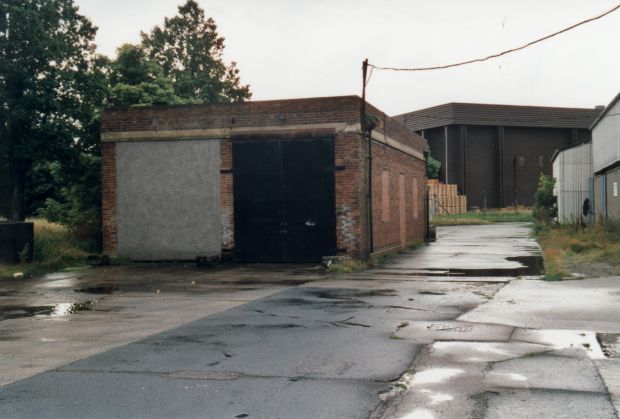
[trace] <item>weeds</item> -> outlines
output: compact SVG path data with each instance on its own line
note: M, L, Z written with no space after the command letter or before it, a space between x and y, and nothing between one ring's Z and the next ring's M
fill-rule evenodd
M77 240L73 234L64 226L39 219L34 220L34 261L31 263L22 263L15 265L0 265L0 278L12 277L14 273L21 272L25 276L30 276L64 269L72 267L84 267L87 251L81 246L81 242ZM25 257L26 249L24 252Z
M596 276L611 275L620 273L620 223L607 221L603 224L583 227L576 225L546 226L538 224L535 229L535 234L543 251L545 263L545 280L557 280L567 277L573 272L577 270L588 276Z
M363 261L355 259L346 259L341 262L330 264L327 269L331 273L338 274L358 272L368 269L368 262Z

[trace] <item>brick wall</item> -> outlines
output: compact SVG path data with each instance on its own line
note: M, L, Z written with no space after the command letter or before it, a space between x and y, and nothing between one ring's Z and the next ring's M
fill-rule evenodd
M233 189L233 174L232 143L230 139L221 140L220 149L220 156L221 160L220 173L220 182L221 188L220 192L221 208L222 238L222 251L232 251L234 248L234 212Z
M406 246L422 241L426 229L424 208L424 191L426 168L424 162L392 148L378 143L372 143L372 195L374 252L380 252L401 247L401 226L404 226L404 235ZM384 202L384 188L383 181L386 177L388 181L387 188L389 203ZM401 194L399 177L402 173L404 177L404 193ZM417 179L417 195L414 195L414 179ZM389 214L384 218L384 209L389 210ZM401 198L404 194L404 201L401 208ZM404 214L404 220L400 216Z
M247 127L279 126L337 122L345 122L354 123L359 122L359 113L360 99L356 96L248 102L231 104L209 105L175 105L167 106L116 108L107 109L102 113L101 132L123 132L157 130L178 130Z
M116 147L115 143L101 143L101 150L102 189L102 219L103 241L103 252L113 254L116 252L117 238L116 208Z
M383 135L384 134L397 140L400 142L409 146L416 150L423 151L428 150L428 143L422 137L411 131L397 120L388 116L373 106L369 104L367 106L367 114L375 118L376 126L373 130Z
M367 181L365 168L366 160L363 148L364 140L358 133L344 133L336 136L335 153L336 174L335 172L337 244L337 248L341 254L348 254L359 257L368 253L366 192L365 185Z

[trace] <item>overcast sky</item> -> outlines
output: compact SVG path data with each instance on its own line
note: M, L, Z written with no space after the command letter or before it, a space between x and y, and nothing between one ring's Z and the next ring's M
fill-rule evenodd
M361 94L361 64L364 58L379 66L423 66L449 63L491 54L520 45L610 9L620 0L271 0L198 0L208 16L213 17L226 40L225 59L237 61L243 83L251 84L254 100ZM368 89L368 101L392 115L449 102L467 102L574 107L593 107L600 104L606 105L620 90L620 11L528 49L492 61L452 69L421 73L374 72ZM76 0L82 14L88 16L99 28L97 43L101 53L113 57L117 47L126 42L138 43L140 30L146 31L163 22L164 17L174 15L183 0Z

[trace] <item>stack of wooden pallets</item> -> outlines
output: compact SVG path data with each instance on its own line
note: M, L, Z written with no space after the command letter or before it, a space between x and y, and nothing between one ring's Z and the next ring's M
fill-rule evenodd
M467 212L467 201L466 196L458 194L457 185L455 184L444 184L436 179L428 179L427 183L429 190L429 207L431 215L450 214L459 214Z

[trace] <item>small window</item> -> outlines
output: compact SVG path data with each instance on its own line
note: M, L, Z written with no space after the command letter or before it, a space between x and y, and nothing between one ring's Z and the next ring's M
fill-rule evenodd
M518 161L518 166L520 167L524 167L525 165L525 157L523 156L519 156Z
M381 181L382 195L382 213L381 220L385 222L390 221L390 178L388 170L384 169L382 173Z
M539 168L541 168L541 170L544 166L544 157L543 155L540 155L538 156L538 160Z

